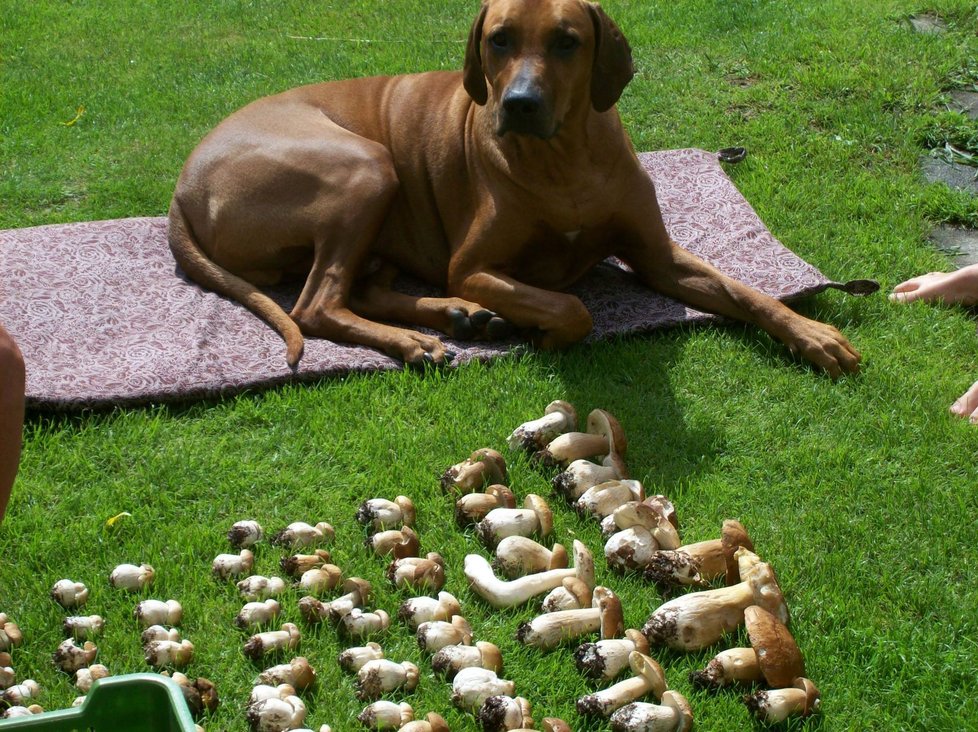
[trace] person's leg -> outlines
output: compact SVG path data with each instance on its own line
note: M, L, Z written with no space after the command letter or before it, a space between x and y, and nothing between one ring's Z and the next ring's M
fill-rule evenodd
M892 301L908 303L917 300L928 302L942 302L948 304L975 305L978 301L978 265L971 265L949 273L933 272L910 279L897 285L889 296Z
M0 522L3 518L18 468L22 442L25 390L25 368L22 355L13 339L1 325L0 328Z

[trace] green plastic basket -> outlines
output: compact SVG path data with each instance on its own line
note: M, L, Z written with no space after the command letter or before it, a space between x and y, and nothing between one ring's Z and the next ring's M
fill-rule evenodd
M142 673L103 678L96 681L80 707L0 721L0 730L32 730L47 732L194 732L195 725L180 688L172 679L156 674Z

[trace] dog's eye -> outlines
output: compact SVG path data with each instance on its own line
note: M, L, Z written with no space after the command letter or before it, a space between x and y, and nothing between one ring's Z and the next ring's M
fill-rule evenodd
M498 50L504 50L508 48L509 44L509 37L505 31L497 31L490 36L489 41L494 48Z
M573 52L580 44L579 40L575 36L569 35L560 35L556 41L555 48L558 52L565 53Z

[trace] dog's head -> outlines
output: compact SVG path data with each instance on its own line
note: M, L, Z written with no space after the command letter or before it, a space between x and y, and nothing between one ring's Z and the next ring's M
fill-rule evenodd
M497 134L516 133L547 139L554 135L570 111L585 103L601 113L614 105L634 73L630 48L621 31L596 3L579 0L486 0L471 28L467 47L463 77L465 89L477 104L486 105L491 99Z

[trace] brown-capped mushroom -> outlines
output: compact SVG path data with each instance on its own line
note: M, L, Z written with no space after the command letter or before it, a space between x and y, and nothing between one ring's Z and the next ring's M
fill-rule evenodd
M86 641L83 646L78 646L73 639L67 639L60 644L54 653L52 658L54 665L67 674L73 674L80 669L91 665L94 661L97 654L97 647L90 641Z
M263 537L263 529L257 521L251 520L243 520L234 523L228 532L227 538L232 547L239 549L244 549L249 548L259 542Z
M481 493L476 492L463 495L455 503L455 518L458 525L462 527L481 521L491 510L498 508L516 508L516 498L512 490L502 484L495 484L488 487Z
M329 551L321 549L316 549L312 554L295 554L280 558L280 567L287 576L294 577L298 577L308 570L320 568L330 563L331 556Z
M410 693L417 687L420 672L416 665L407 661L398 663L385 659L374 659L363 665L357 673L357 698L361 700L373 700L391 691L398 690Z
M440 554L430 551L424 558L414 557L406 557L394 560L388 568L387 573L388 580L396 587L400 589L406 588L421 591L436 592L441 590L445 583L445 576L444 561Z
M573 568L549 570L508 581L502 580L495 575L489 561L480 555L472 554L466 556L464 562L464 572L472 590L496 608L512 607L523 603L535 596L549 591L561 585L566 577L577 577L590 587L594 586L594 569L593 558L588 547L576 539L573 545L575 564Z
M432 658L431 662L434 672L444 674L449 681L463 668L478 667L488 669L498 674L502 673L502 657L499 648L494 644L478 640L474 645L452 645L441 648Z
M178 684L193 718L198 720L205 712L213 713L219 705L219 699L216 687L210 680L202 677L192 679L180 672L175 672L169 676Z
M420 547L420 541L416 531L406 526L400 529L381 531L371 536L365 540L365 544L378 556L393 555L397 559L416 556Z
M508 446L514 450L523 450L534 452L543 448L560 435L574 430L577 426L578 418L575 408L568 402L561 400L556 400L548 404L542 417L523 423L514 430L507 439Z
M489 448L483 448L473 452L468 459L451 467L444 472L440 480L443 491L459 494L471 493L482 489L484 485L499 484L504 484L508 482L505 459L500 453Z
M276 665L264 670L258 677L257 683L265 685L277 686L283 684L289 685L300 691L309 688L315 684L317 678L315 669L311 665L306 657L299 656L292 659L289 663Z
M138 566L131 564L122 564L115 567L110 574L109 580L111 585L116 588L132 592L139 592L152 583L155 577L155 571L151 565L143 564Z
M272 622L277 618L281 611L280 603L276 600L271 598L262 602L252 602L244 605L235 618L234 622L235 626L241 629L246 629Z
M270 540L272 544L294 549L318 545L331 541L335 534L333 527L325 522L319 522L314 526L304 522L293 522L273 536Z
M326 564L317 568L306 570L295 584L295 587L309 593L320 594L333 590L342 580L342 572L338 566L331 564Z
M755 718L768 724L777 724L785 721L790 717L806 717L818 711L820 707L820 693L816 686L809 679L801 677L794 680L791 687L767 690L761 690L743 698L744 703Z
M160 625L152 625L143 631L141 635L141 642L143 647L152 641L165 640L179 643L181 636L180 631L174 628L168 629Z
M491 670L479 667L468 667L460 670L453 679L452 686L453 690L452 701L456 706L466 711L475 712L489 697L502 695L510 696L514 693L515 685L513 681L501 679Z
M399 728L399 732L450 732L449 726L442 716L430 711L426 716L424 720L415 720L407 723Z
M283 732L300 727L306 718L307 712L305 705L299 697L293 694L282 697L270 697L248 707L247 718L253 732Z
M525 729L531 729L534 724L532 717L532 708L530 702L523 697L513 697L502 695L488 697L476 713L476 721L484 732L506 732L510 730Z
M644 489L641 483L635 480L613 480L591 487L575 502L574 506L583 516L591 516L599 520L612 514L625 503L643 501L645 496Z
M33 699L36 699L41 693L41 687L34 679L27 679L22 682L9 687L0 694L0 706L21 706Z
M153 625L179 625L182 619L183 608L179 602L175 600L162 601L153 599L140 601L134 610L134 616L142 628L147 628Z
M459 615L454 615L450 622L444 621L428 621L421 624L416 630L416 639L422 651L433 654L447 646L460 645L470 645L472 636L472 630L467 620Z
M493 566L496 571L509 579L553 569L562 569L568 566L569 559L565 548L560 544L554 544L551 550L529 538L522 536L508 536L502 540L496 548L496 555Z
M436 599L426 596L412 597L402 603L398 610L398 617L407 624L411 631L415 631L422 623L435 620L446 621L461 613L460 604L456 597L447 592L441 591Z
M745 608L756 604L768 610L786 625L788 618L787 607L772 568L768 563L750 560L757 556L741 547L737 552L738 561L745 561L741 569L743 581L730 587L689 593L661 605L650 617L641 630L652 646L664 646L683 651L698 650L713 644L743 623Z
M600 631L601 638L617 638L623 633L623 616L620 600L610 589L599 586L594 589L591 607L586 608L545 613L518 627L516 634L517 640L523 644L546 650L554 648L562 643L587 634Z
M301 633L294 623L284 623L278 631L268 631L256 634L250 637L243 647L244 654L251 659L256 661L268 654L284 650L293 650L298 646L301 639Z
M634 650L629 656L629 665L633 671L633 676L604 689L580 698L577 702L577 711L584 716L599 716L608 717L616 710L651 693L658 701L668 688L662 667L650 656Z
M359 608L353 608L350 612L342 616L340 620L340 626L347 636L354 638L362 638L386 631L390 623L390 616L384 611L379 609L372 612L365 612Z
M89 595L89 591L85 584L67 579L62 579L55 583L50 593L52 598L65 609L69 609L81 606L87 602Z
M397 730L414 719L414 711L410 704L405 702L399 703L383 700L379 700L369 705L363 709L357 718L363 725L371 729L380 730Z
M524 501L524 508L520 509L497 508L490 511L476 526L476 532L487 547L493 548L506 537L515 536L527 537L533 535L547 537L553 531L553 518L551 509L543 498L534 494L528 494Z
M795 678L806 676L802 655L789 630L778 618L760 606L752 605L744 611L746 629L751 643L751 648L733 648L719 653L709 662L704 670L690 674L690 680L694 687L714 690L733 684L750 684L764 680L770 688L788 687Z
M358 577L351 577L344 582L342 590L345 594L328 603L324 603L313 597L307 596L300 599L299 604L299 610L306 622L312 624L318 623L328 618L336 622L355 608L359 608L369 602L372 592L371 582Z
M111 676L111 673L107 667L102 664L92 664L91 666L78 669L75 676L75 687L84 694L87 694L96 680Z
M338 657L338 662L342 670L348 673L357 673L368 661L380 659L384 659L384 653L382 648L377 642L370 642L362 646L349 648L340 653Z
M63 622L63 629L65 634L79 640L83 640L90 639L102 634L104 627L104 619L98 615L92 615L88 616L68 616Z
M623 457L627 454L627 441L619 422L608 412L601 409L594 409L588 415L586 432L567 432L555 438L544 448L533 455L535 459L549 466L566 466L578 459L606 456L613 453Z
M633 702L617 710L611 717L611 725L613 732L688 732L692 730L694 721L691 708L686 699L676 691L665 691L662 695L661 705L644 702Z
M361 504L356 514L356 521L369 526L371 531L379 531L406 526L413 526L416 516L415 507L411 499L400 494L392 501L381 498L368 499Z
M238 582L236 586L243 599L247 601L256 601L278 596L284 592L287 586L284 580L278 577L267 577L259 575L255 575Z
M600 465L585 459L574 460L560 473L553 478L551 483L555 492L563 496L566 501L573 503L590 488L601 483L614 480L623 480L629 478L629 472L623 459L618 455L613 453L604 457Z
M193 657L194 647L190 641L184 640L179 642L168 640L154 640L146 643L143 647L145 661L149 665L157 668L169 666L176 668L182 668L189 664Z
M626 629L623 638L612 638L582 644L575 651L574 656L577 667L584 676L597 679L610 680L615 678L629 667L629 655L634 651L648 654L649 646L647 641L640 631L633 629Z
M682 546L674 550L661 550L654 553L644 572L645 578L663 588L690 585L702 586L718 577L726 577L728 585L736 583L739 579L737 563L734 559L734 552L741 546L753 551L753 545L746 530L739 521L727 519L723 522L721 539L709 540Z
M583 580L576 577L566 577L562 582L561 586L553 589L544 599L541 606L542 612L547 613L585 608L590 605L593 587Z
M12 658L8 652L0 652L0 692L14 685L16 678L12 665Z

